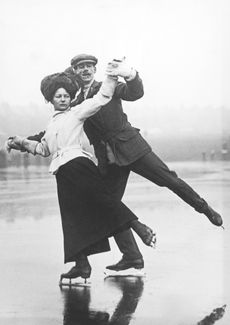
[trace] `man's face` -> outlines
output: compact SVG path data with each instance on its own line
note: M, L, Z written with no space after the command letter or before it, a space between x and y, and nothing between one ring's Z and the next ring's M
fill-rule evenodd
M79 77L83 84L87 84L91 82L94 78L95 72L96 72L96 68L94 64L89 62L84 62L82 63L77 65L73 67L74 70L77 76Z

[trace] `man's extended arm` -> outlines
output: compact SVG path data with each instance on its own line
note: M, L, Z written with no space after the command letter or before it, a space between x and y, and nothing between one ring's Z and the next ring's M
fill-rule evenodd
M128 81L126 81L126 83L120 82L119 81L114 93L114 97L120 98L127 101L134 101L140 99L144 94L143 84L141 79L139 76L138 72L136 72L136 76L132 80Z

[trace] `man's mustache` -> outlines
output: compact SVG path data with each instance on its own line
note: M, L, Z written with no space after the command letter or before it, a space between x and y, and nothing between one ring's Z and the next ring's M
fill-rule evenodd
M83 72L82 75L85 76L90 76L92 74L89 72Z

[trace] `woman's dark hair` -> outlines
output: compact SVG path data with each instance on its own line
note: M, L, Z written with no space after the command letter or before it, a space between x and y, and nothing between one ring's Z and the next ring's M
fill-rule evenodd
M69 74L65 72L60 72L62 73L56 73L49 75L42 79L40 89L43 95L48 102L52 102L55 93L59 88L63 88L67 91L70 96L71 100L75 97L76 93L80 88L79 84L75 76Z

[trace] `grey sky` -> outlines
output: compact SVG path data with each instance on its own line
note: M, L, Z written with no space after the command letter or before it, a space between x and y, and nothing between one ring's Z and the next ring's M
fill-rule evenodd
M106 62L116 56L126 56L128 60L140 73L145 85L145 96L141 103L144 108L143 114L156 107L171 110L180 107L184 109L189 109L195 105L203 107L207 106L218 107L230 105L228 93L229 72L229 2L224 0L68 0L0 0L0 35L1 45L0 60L1 64L0 71L1 75L0 102L6 101L11 104L27 105L32 102L42 105L44 101L39 91L40 81L45 75L65 69L69 64L71 58L78 53L86 52L95 54L99 59L97 79L101 79Z

